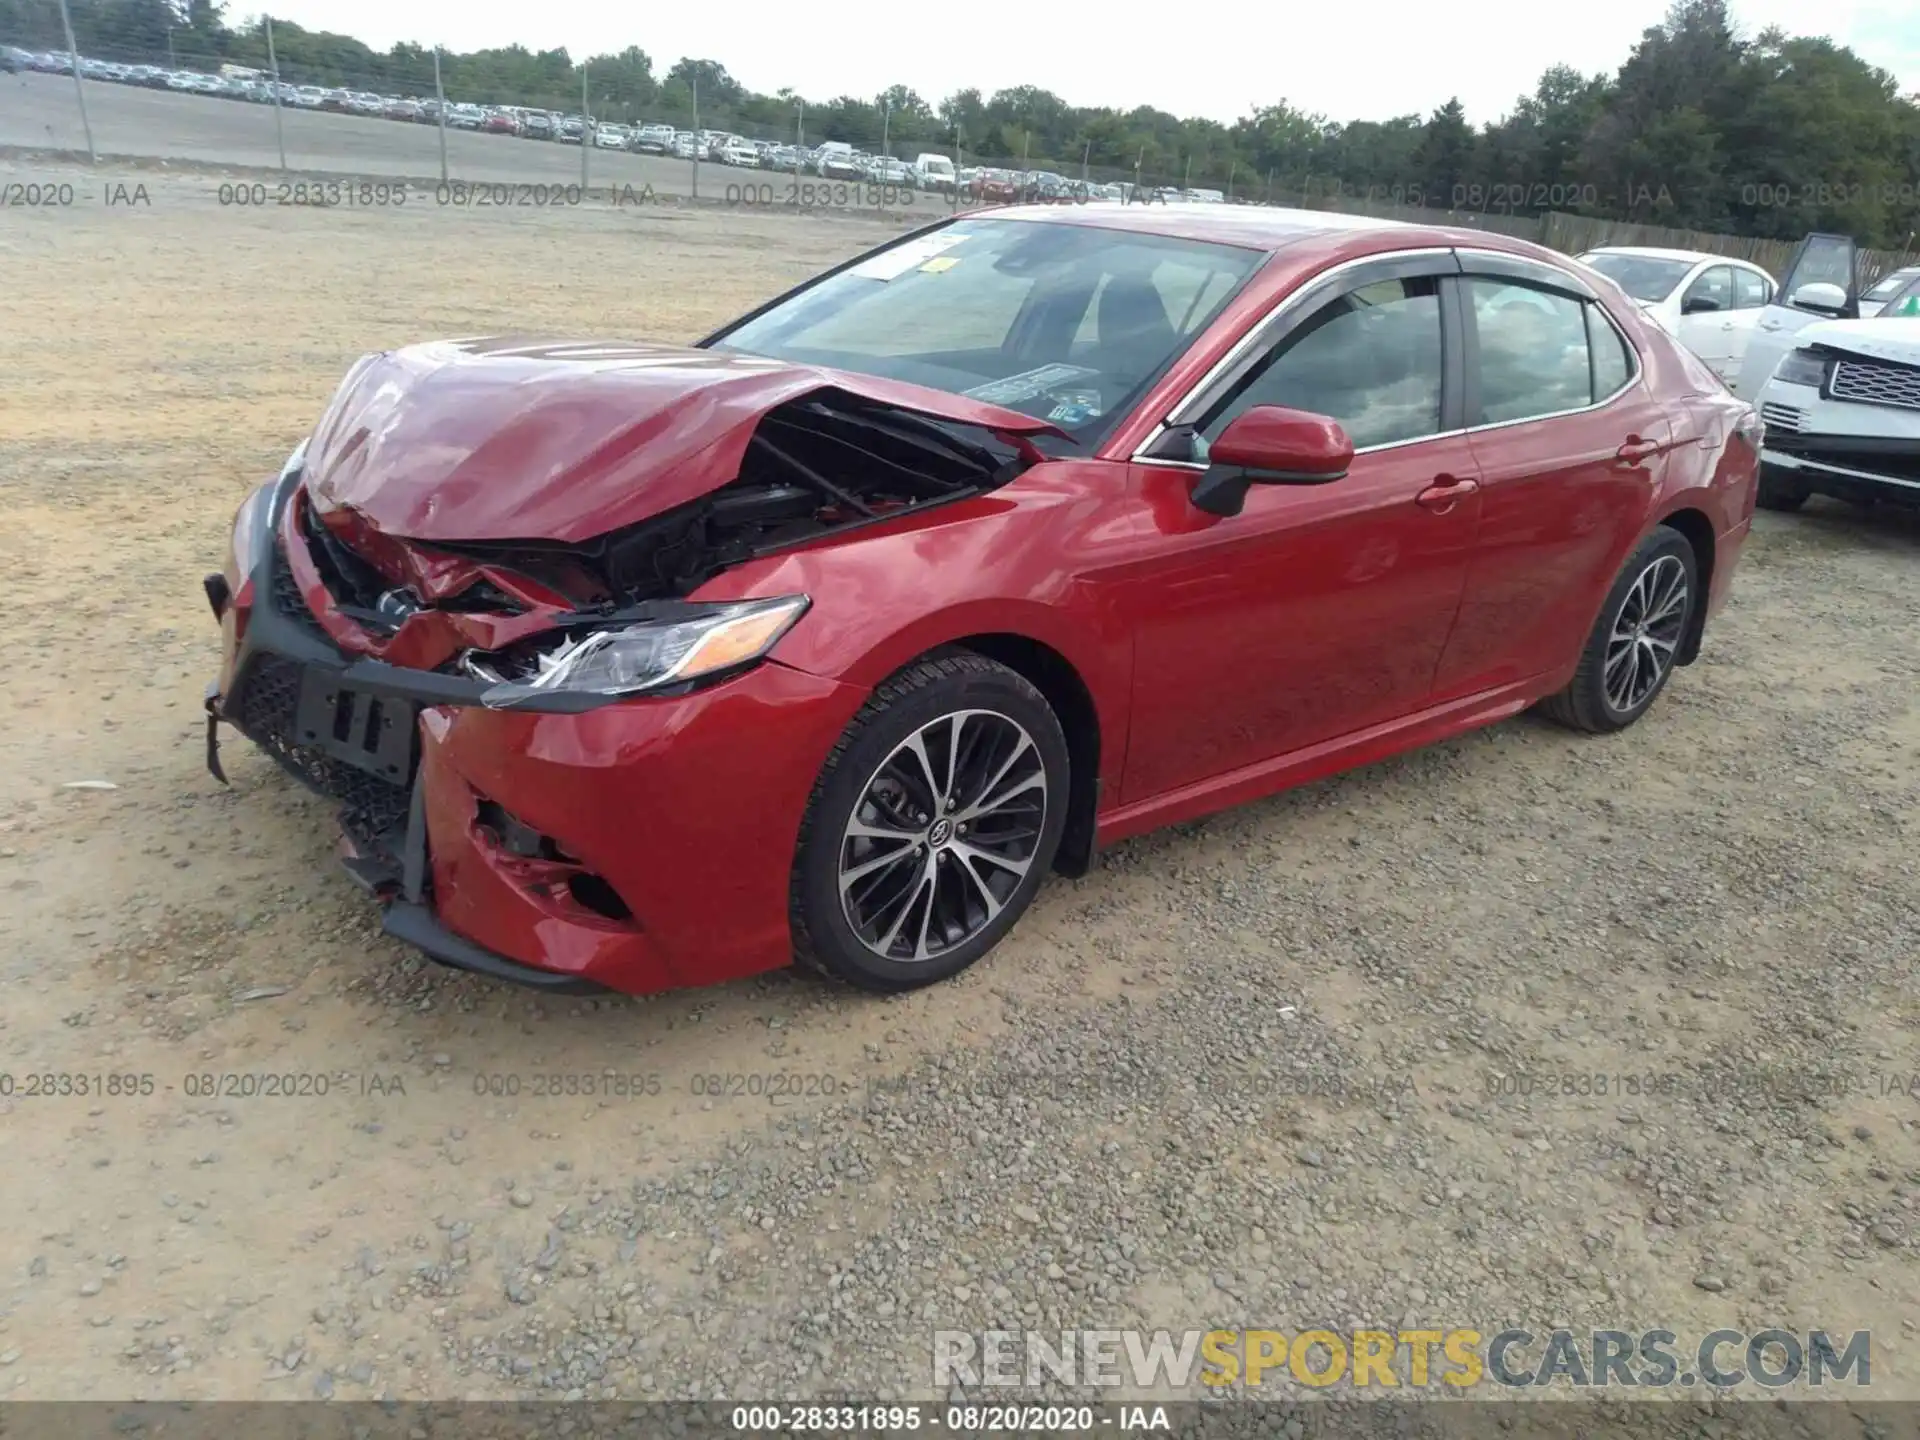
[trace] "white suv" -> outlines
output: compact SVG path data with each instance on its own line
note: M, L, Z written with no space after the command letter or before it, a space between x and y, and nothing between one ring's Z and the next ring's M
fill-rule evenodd
M1920 507L1920 270L1902 286L1880 298L1878 311L1869 318L1824 319L1813 309L1799 309L1807 323L1778 327L1785 347L1758 389L1757 402L1764 428L1758 503L1770 509L1793 510L1816 492L1856 502L1887 501ZM1849 308L1849 292L1836 282L1809 281L1791 293L1798 307Z

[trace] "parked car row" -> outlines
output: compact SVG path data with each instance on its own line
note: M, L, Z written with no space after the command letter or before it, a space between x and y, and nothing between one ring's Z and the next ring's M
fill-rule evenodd
M977 204L1147 200L1221 203L1225 198L1219 191L1155 189L1137 194L1130 185L1073 180L1051 171L956 166L952 156L924 151L912 161L864 152L846 141L827 141L811 146L755 139L719 129L682 130L665 123L620 124L586 115L524 107L447 103L444 118L448 128L610 149L863 184L905 187L958 196ZM441 123L441 103L435 99L387 95L338 87L295 85L242 67L226 66L221 74L149 65L126 65L80 57L81 77L242 100L424 124ZM71 74L74 65L67 53L9 50L3 53L8 68Z

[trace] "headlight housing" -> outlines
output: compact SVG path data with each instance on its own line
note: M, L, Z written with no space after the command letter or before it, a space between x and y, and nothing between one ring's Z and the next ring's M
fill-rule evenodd
M1817 387L1822 386L1826 378L1827 361L1811 349L1797 348L1783 356L1776 368L1773 378L1782 382Z
M508 679L482 657L470 654L463 663L470 674L492 683L480 698L487 708L510 709L570 694L589 704L655 692L737 671L763 658L810 606L809 596L798 595L759 600L663 605L656 616L567 634L554 648L537 657L532 674Z

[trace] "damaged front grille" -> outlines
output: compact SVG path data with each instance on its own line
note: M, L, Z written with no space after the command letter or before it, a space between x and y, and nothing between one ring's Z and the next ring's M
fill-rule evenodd
M413 614L428 608L460 613L520 614L525 607L487 580L477 581L460 592L428 603L412 589L391 580L323 522L308 504L300 505L299 524L310 557L339 614L376 634L394 634Z
M362 853L385 853L394 858L394 836L404 831L410 800L410 788L343 763L296 739L296 724L304 667L275 654L260 654L245 675L238 698L229 702L228 716L238 728L309 788L341 803L340 824Z
M284 544L276 538L271 602L278 613L294 621L309 634L321 639L330 639L301 594L288 565Z

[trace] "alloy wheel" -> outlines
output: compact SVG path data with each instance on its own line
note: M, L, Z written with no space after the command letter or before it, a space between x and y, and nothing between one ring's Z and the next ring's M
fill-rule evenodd
M1656 558L1640 573L1629 588L1614 619L1606 646L1603 681L1606 700L1616 713L1626 714L1643 705L1659 686L1672 664L1688 612L1689 584L1686 569L1678 557L1667 553Z
M866 949L886 960L909 963L933 960L973 937L1002 913L1032 866L1044 830L1049 799L1046 770L1040 750L1024 727L998 711L970 709L944 715L922 726L893 749L865 783L842 836L837 880L845 919Z

